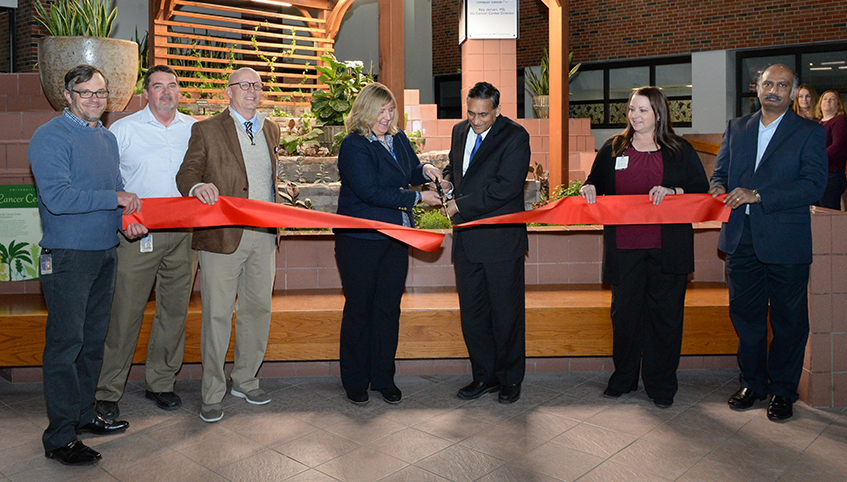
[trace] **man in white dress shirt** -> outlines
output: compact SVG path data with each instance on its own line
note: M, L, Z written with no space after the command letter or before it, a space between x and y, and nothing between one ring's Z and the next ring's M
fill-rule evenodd
M95 396L98 413L106 419L113 419L119 415L118 402L122 397L138 339L144 313L154 282L156 287L156 310L149 338L145 363L146 397L154 401L159 408L173 411L181 406L181 400L174 392L175 377L183 361L187 309L197 263L197 254L191 249L192 235L190 230L152 231L144 238L131 241L122 237L117 250L118 256L117 278L102 366ZM144 78L144 93L149 103L143 110L115 122L110 128L117 138L120 151L120 170L125 186L142 198L181 196L174 181L187 149L194 119L177 111L180 93L177 75L170 67L158 65L149 69Z

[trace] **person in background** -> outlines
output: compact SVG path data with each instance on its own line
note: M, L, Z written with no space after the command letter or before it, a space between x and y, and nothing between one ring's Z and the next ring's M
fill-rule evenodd
M840 94L834 90L828 90L822 94L815 107L815 115L826 129L826 149L828 160L828 177L826 189L818 204L822 207L841 211L841 198L847 187L847 178L845 174L845 166L847 162L847 119Z
M652 225L604 226L603 282L610 284L612 293L611 312L613 331L613 358L615 369L603 394L612 399L637 390L640 375L647 395L659 408L671 407L678 388L676 373L681 353L685 293L689 274L694 271L693 229L691 224ZM672 128L667 98L657 87L642 87L632 93L628 102L627 125L624 131L606 141L597 154L589 176L580 190L580 195L591 205L598 195L647 195L656 206L667 196L708 192L708 182L702 163L690 143L675 134Z
M798 115L807 119L821 118L814 112L818 101L818 95L814 88L807 84L802 84L797 87L797 92L793 101L792 110Z
M340 366L342 383L348 399L355 404L365 404L369 400L368 389L379 391L386 403L399 403L403 395L394 383L395 357L398 341L400 305L408 269L408 245L372 230L335 229L335 252L345 298L341 327L340 350ZM414 227L413 207L422 201L432 206L438 206L441 202L439 195L433 191L417 191L409 189L409 185L421 185L430 181L441 182L441 172L432 165L420 162L404 132L397 128L396 102L393 93L382 84L374 82L364 87L357 97L346 120L348 133L341 145L338 158L338 166L341 182L337 214Z
M97 410L105 419L115 419L120 413L118 403L123 394L140 332L145 309L152 289L156 285L156 310L149 337L145 362L146 397L163 410L177 410L181 405L181 398L174 392L175 376L182 365L188 304L197 263L196 253L191 249L191 230L154 231L138 242L121 237L118 249L117 277L108 330L105 342L104 358L96 391ZM126 187L144 198L180 196L174 179L186 152L194 118L177 112L180 92L177 74L169 66L155 65L146 72L143 79L143 90L149 104L142 110L115 122L109 127L119 143L121 175Z
M73 67L64 77L65 87L63 95L69 105L62 114L38 128L32 137L28 150L28 158L34 176L43 235L39 244L42 249L39 274L48 313L43 358L43 386L48 422L42 438L46 456L67 465L85 465L95 463L102 456L78 439L77 433L112 434L127 430L128 422L102 418L95 410L95 390L100 369L114 288L118 238L122 223L122 213L129 214L141 211L141 202L137 195L125 191L119 170L120 156L115 136L104 127L100 119L106 107L109 94L107 78L98 68L88 65ZM132 240L148 232L143 225L129 224L124 234ZM15 437L11 432L4 437Z

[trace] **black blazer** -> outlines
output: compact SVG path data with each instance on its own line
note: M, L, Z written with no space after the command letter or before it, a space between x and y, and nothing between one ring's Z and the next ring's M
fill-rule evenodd
M337 162L341 181L337 212L344 215L402 225L402 211L408 212L412 226L415 226L412 211L417 199L417 193L409 189L409 185L419 185L430 181L423 173L424 164L420 162L404 133L399 130L393 137L393 146L397 161L380 142L371 142L365 137L356 133L351 133L346 136L341 145ZM384 235L372 230L335 229L336 234L347 235L369 239L386 239Z
M454 196L459 211L453 219L454 224L523 211L524 207L524 186L528 171L531 154L528 134L522 126L501 115L497 117L478 150L466 173L462 175L462 168L465 145L470 126L466 119L453 127L449 163L444 170L444 178L454 184ZM507 224L453 229L453 246L461 242L470 261L475 263L504 261L525 256L528 248L526 224Z
M827 183L828 159L826 152L826 132L823 126L799 116L789 109L782 119L762 158L759 167L755 169L761 112L729 121L716 160L715 171L711 179L711 186L724 186L727 194L737 187L759 190L762 203L751 204L749 219L755 253L761 262L776 264L812 263L812 246L809 205L821 199ZM727 254L735 253L744 226L745 207L734 209L721 230L718 247Z
M663 174L662 185L668 187L681 187L685 193L704 193L708 191L709 185L703 166L696 152L689 142L680 137L674 137L682 146L682 152L675 151L665 148L661 149L663 161ZM687 274L694 271L693 229L691 224L662 224L661 229L662 259L662 272L675 274ZM606 141L597 154L590 173L584 184L594 184L598 195L612 195L616 194L615 179L615 157L612 152L612 138ZM604 256L603 281L612 284L619 284L618 251L616 245L616 226L604 226Z

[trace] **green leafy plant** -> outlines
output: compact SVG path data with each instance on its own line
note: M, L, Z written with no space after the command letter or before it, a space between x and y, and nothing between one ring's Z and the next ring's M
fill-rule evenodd
M301 117L299 121L294 119L289 120L288 125L289 133L281 138L280 144L286 152L290 155L298 154L304 156L309 156L328 155L329 151L325 148L320 147L320 143L318 137L323 134L323 130L311 127L311 122L306 117Z
M340 62L331 53L320 57L325 62L327 66L316 66L316 70L320 73L317 81L328 86L328 90L318 89L312 93L311 110L316 117L319 125L344 125L344 121L351 108L356 95L360 92L362 88L373 81L372 75L363 73L363 63L358 61L346 62Z
M549 95L549 55L546 49L544 49L541 61L540 75L536 75L532 69L527 71L527 78L525 81L526 88L533 96L544 95ZM582 64L580 62L569 71L569 79L575 75ZM568 58L568 64L572 64L573 54L571 51Z
M112 3L106 0L57 0L51 4L48 11L42 0L37 0L34 4L35 13L34 17L35 21L47 30L48 34L54 36L76 36L109 37L112 30L112 26L117 14L117 7L108 9L107 5Z
M571 180L567 186L560 185L555 188L551 194L551 201L560 199L565 197L578 196L581 186L582 188L582 183L579 179Z
M413 211L415 222L415 226L419 229L452 229L452 223L448 217L442 214L440 208L434 208L423 204L413 207Z
M421 154L425 145L426 140L420 130L406 131L405 133L416 154ZM408 118L409 116L408 113L404 114L407 126L408 124Z
M138 77L135 89L133 94L139 94L143 93L143 78L149 67L148 33L146 31L144 38L139 39L137 27L136 28L134 41L138 44L138 56L139 60L138 69Z

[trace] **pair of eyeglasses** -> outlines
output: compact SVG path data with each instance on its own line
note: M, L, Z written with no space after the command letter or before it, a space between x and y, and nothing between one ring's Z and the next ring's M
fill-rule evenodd
M261 91L263 88L263 84L260 82L248 82L240 82L228 84L229 86L238 85L243 91L247 91L251 89L255 91Z
M109 97L110 92L107 90L93 92L88 90L80 91L74 90L72 89L71 91L79 95L80 98L84 99L88 99L94 96L100 99L104 99Z

